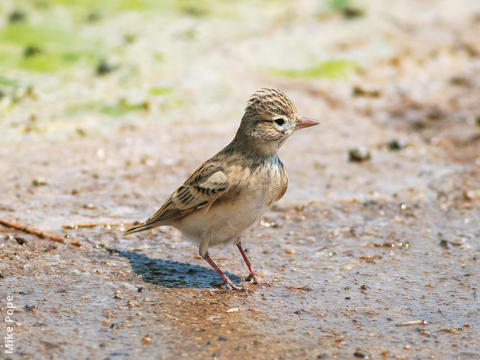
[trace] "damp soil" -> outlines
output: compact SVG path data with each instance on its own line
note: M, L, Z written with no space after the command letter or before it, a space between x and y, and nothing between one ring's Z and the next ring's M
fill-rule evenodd
M65 119L65 128L57 117L46 131L37 133L28 128L58 111L41 91L43 78L37 79L40 96L22 101L29 113L46 101L37 118L26 117L21 108L3 111L13 126L7 131L13 136L0 143L0 217L77 240L81 247L58 243L0 226L0 312L7 314L7 295L12 296L15 354L0 354L5 359L152 359L202 358L303 359L476 359L480 357L480 103L480 49L478 43L480 9L471 1L465 9L451 9L446 1L433 1L435 11L423 12L424 3L409 1L410 7L390 7L379 1L360 19L299 17L295 25L303 36L313 29L328 31L345 23L346 38L332 40L331 48L368 59L366 67L348 79L284 78L257 72L237 59L240 54L256 49L258 38L244 34L238 37L239 46L224 53L221 61L206 53L194 60L211 69L227 62L237 72L229 78L219 69L225 83L243 84L234 90L207 92L211 78L199 78L196 85L177 84L188 102L178 109L153 102L117 121L105 121L105 114L90 113ZM266 85L281 88L293 99L301 113L320 120L320 125L293 135L279 153L289 173L289 188L284 198L270 209L260 221L244 233L244 245L262 284L245 283L248 271L234 245L210 249L210 255L244 291L228 291L208 264L198 256L198 249L173 228L164 227L126 237L122 233L128 223L148 217L199 164L227 144L234 135L244 102L252 89ZM390 44L386 52L372 58L372 37L358 30L360 25L374 27ZM280 41L300 34L286 34L277 23L260 35L274 40L276 52L289 47ZM95 93L121 85L125 74L113 71ZM49 84L53 94L68 102L70 89L63 92ZM98 74L85 75L87 80L76 84L85 91L91 85L88 79ZM136 51L142 52L147 41L140 39ZM158 116L172 116L170 121L152 121ZM243 70L249 70L244 84L239 80ZM378 28L374 14L385 16ZM394 21L379 10L395 13ZM207 18L199 20L200 34ZM86 228L77 224L98 224ZM132 81L124 87L138 86Z

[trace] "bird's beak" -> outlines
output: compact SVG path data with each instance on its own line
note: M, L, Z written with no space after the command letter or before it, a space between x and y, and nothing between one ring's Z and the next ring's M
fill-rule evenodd
M308 117L302 116L297 119L295 129L296 130L320 124L318 122Z

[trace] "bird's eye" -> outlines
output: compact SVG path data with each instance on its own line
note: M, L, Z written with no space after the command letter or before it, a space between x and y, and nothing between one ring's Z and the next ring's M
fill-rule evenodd
M282 126L284 125L285 121L283 118L277 118L279 119L275 119L274 121L277 125Z

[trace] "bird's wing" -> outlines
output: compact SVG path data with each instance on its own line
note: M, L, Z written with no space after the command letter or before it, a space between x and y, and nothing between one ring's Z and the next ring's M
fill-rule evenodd
M162 222L166 220L172 220L181 218L199 209L211 206L213 202L225 193L229 187L229 183L226 175L221 167L213 163L206 163L199 168L191 177L170 196L162 207L151 217L145 221L145 224Z
M280 200L284 195L286 192L288 185L288 177L285 171L285 175L282 178L282 183L280 192L278 196L275 200L276 201Z
M288 185L288 175L286 170L281 160L279 165L281 170L281 181L280 190L278 195L274 200L274 201L278 201L279 200L283 197L286 192Z

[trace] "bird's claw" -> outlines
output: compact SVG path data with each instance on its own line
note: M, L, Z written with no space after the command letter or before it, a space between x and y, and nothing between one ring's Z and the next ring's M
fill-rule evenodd
M261 284L258 280L255 274L250 273L245 279L246 282L252 282L257 285Z
M234 290L243 291L246 289L242 286L241 286L233 284L229 284L229 286Z
M228 293L232 291L244 291L246 290L245 287L239 285L231 284L224 282L221 287L223 287L221 293Z

